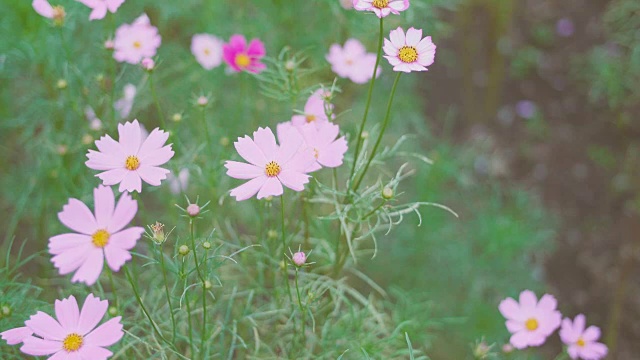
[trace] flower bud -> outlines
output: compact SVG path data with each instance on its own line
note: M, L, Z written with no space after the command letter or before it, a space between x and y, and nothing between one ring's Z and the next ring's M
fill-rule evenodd
M229 145L229 139L226 137L222 137L219 142L221 146L225 147Z
M293 254L292 259L292 260L296 266L300 267L304 265L306 262L306 255L305 253L300 251Z
M364 139L368 138L369 134L367 131L363 131L361 135L361 138Z
M152 58L146 57L141 60L141 67L146 71L150 72L154 70L155 66L155 62Z
M196 102L199 106L203 107L207 106L209 101L207 97L205 96L199 96Z
M286 71L292 72L295 68L295 62L291 60L287 60L284 66Z
M278 237L278 232L272 229L267 231L267 237L270 239L274 239Z
M394 197L394 192L392 188L388 187L384 187L381 194L382 198L384 198L385 200L389 200Z
M505 353L510 353L514 351L514 347L511 344L507 343L502 346L502 351Z
M66 145L62 144L56 146L56 151L60 156L64 156L68 152L68 148Z
M94 140L94 138L89 134L84 134L81 139L82 143L85 145L91 144Z
M182 114L178 113L174 113L176 114L173 114L171 120L172 118L172 121L176 122L180 122L182 119Z
M212 284L209 280L205 280L204 283L204 288L206 289L210 289L212 288Z
M473 351L473 356L474 354L475 359L486 359L488 355L489 355L491 350L491 346L488 346L484 341L480 341L476 346Z
M7 305L3 305L1 308L1 314L6 317L10 316L12 313L12 312L11 308Z
M183 256L185 256L189 254L190 250L188 246L186 245L181 245L178 250L179 254Z
M59 5L57 6L53 6L53 14L52 18L55 26L59 26L60 27L64 25L66 14L64 7L63 7Z
M166 237L164 231L164 224L157 222L153 225L149 225L152 231L152 240L157 244L162 244L166 241Z
M189 204L186 209L187 212L189 216L194 217L200 214L200 207L196 204Z
M113 306L111 306L108 308L108 312L110 316L114 316L118 315L118 311L117 307Z
M68 85L68 82L64 79L59 79L58 81L57 79L56 87L61 90L66 89Z
M104 44L104 48L108 50L113 50L115 46L115 44L113 40L111 39L107 39Z
M210 242L206 241L202 243L202 247L207 250L209 250L211 247L212 246Z

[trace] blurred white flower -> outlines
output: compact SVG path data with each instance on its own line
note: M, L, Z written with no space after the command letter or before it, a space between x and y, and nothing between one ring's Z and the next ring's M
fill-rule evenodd
M129 116L132 108L134 99L137 91L135 85L129 83L124 86L124 95L121 99L117 100L114 104L115 109L119 114L122 119L124 119Z

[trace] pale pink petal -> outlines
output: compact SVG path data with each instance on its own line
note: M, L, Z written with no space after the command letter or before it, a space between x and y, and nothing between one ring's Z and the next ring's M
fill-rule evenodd
M257 195L257 199L261 199L270 196L278 196L283 194L283 188L281 183L277 177L268 177L260 189Z
M584 353L586 359L591 360L598 360L603 358L607 355L608 351L608 350L607 346L601 343L591 343L593 344L588 344L588 348Z
M291 160L284 165L283 169L288 170L297 171L295 172L305 173L307 169L313 165L316 161L312 148L306 148L308 149L298 151Z
M283 122L278 124L276 134L277 132L277 138L279 143L282 143L282 139L284 139L285 138L287 133L293 129L294 129L294 126L292 121L286 121L288 122ZM299 116L303 118L305 117L301 116Z
M72 233L67 233L50 237L48 247L50 253L55 255L60 254L65 251L71 249L90 244L92 240L91 236L82 234Z
M542 333L536 332L529 332L529 336L528 345L531 346L535 347L540 346L544 343L547 337L547 335Z
M261 176L265 174L265 169L255 166L255 165L238 162L232 161L226 161L225 166L227 169L227 175L237 179L252 179Z
M120 322L121 318L120 316L113 318L98 327L94 330L87 334L85 338L87 346L88 345L100 347L106 347L110 346L114 344L120 340L124 334L122 330L123 326Z
M157 166L162 165L169 161L175 154L170 144L166 146L159 149L155 150L155 152L144 157L140 157L140 164L148 166Z
M593 342L597 341L600 337L601 336L601 332L599 328L595 326L590 326L584 331L583 336L584 340L588 342Z
M131 259L131 255L129 251L121 249L115 246L106 246L104 249L105 257L108 265L111 270L117 273L123 265L129 260Z
M275 157L275 161L281 165L285 164L291 160L297 153L304 141L302 136L295 128L291 128L283 135L278 151Z
M512 298L505 298L499 305L499 311L505 318L520 321L524 321L524 318L522 314L520 309L520 305Z
M403 30L400 26L396 29L391 31L390 34L390 38L389 38L393 46L398 49L404 46L405 46L405 35Z
M242 201L250 198L256 194L267 180L267 175L261 176L251 180L240 186L235 188L231 191L230 195L236 198L237 201Z
M142 183L140 177L136 171L127 171L127 173L123 179L120 183L119 190L121 192L125 191L132 192L134 191L141 192Z
M567 351L572 360L578 359L579 355L579 347L576 345L572 345L568 347Z
M396 71L400 71L408 73L411 72L411 68L409 64L403 63L398 64L400 65L394 66L393 70Z
M522 309L526 311L530 309L535 309L537 304L537 298L535 294L531 291L529 290L525 290L521 292L519 299L520 305Z
M391 41L385 38L384 40L384 44L383 49L386 55L396 57L398 53L400 47L396 47Z
M354 57L361 56L367 51L361 42L354 38L350 38L345 42L344 47L344 51L348 53L349 55Z
M125 0L107 0L107 6L110 12L115 13L119 7L123 4Z
M75 352L69 353L63 350L56 353L52 356L47 359L48 360L85 360L80 357L80 352L82 348L79 351Z
M120 144L123 146L124 150L127 155L137 155L141 144L141 130L139 122L136 119L132 122L127 122L124 124L118 124L119 140Z
M237 141L234 144L235 147L239 155L248 162L252 164L256 165L260 167L264 167L267 162L265 155L256 144L249 136L246 136L242 138L239 137Z
M565 318L562 322L562 326L560 331L560 335L562 342L568 345L575 343L582 333L574 331L572 322L570 318Z
M67 204L63 206L63 210L58 213L58 217L62 224L75 231L83 234L92 235L98 228L95 218L87 206L77 199L71 198Z
M104 257L102 249L95 248L88 252L87 256L84 262L78 269L75 273L71 280L73 282L83 282L90 286L94 284L98 279L103 267Z
M137 172L140 178L151 185L155 186L159 186L162 180L166 179L170 171L166 169L154 166L141 165L137 170Z
M78 329L78 333L84 336L94 329L103 317L107 310L108 306L107 300L101 300L90 293L85 300L80 315Z
M537 309L540 311L544 311L548 312L553 311L556 309L557 305L557 300L553 296L549 294L546 294L542 296L537 305Z
M321 164L326 167L337 167L342 165L343 161L344 155L348 149L347 141L343 136L328 146L322 149L319 153L317 161Z
M57 255L52 257L51 261L58 270L61 275L65 275L77 270L81 266L85 263L87 257L96 247L89 241L82 245L62 251Z
M120 143L116 141L108 135L103 135L100 139L95 141L96 146L100 152L111 155L120 158L124 158L128 155L124 151L123 147Z
M20 349L20 351L26 354L34 356L40 356L53 354L59 351L62 351L62 343L59 341L44 340L36 337L29 337L24 339L24 343Z
M8 330L0 333L0 337L7 342L8 345L14 345L18 344L22 342L33 334L33 332L30 328L26 327L20 327Z
M422 30L411 27L407 30L406 35L406 45L416 47L421 40L422 38Z
M158 149L162 148L168 139L170 133L160 130L159 128L155 128L148 136L144 141L141 146L137 153L138 157L142 160L148 156L153 155Z
M506 326L509 332L512 333L516 333L516 332L524 330L524 324L521 322L513 320L507 320L506 322Z
M273 158L278 150L278 146L274 135L271 129L267 127L268 128L258 128L253 134L254 141L257 146L262 152L266 159Z
M282 170L278 176L278 178L282 184L291 189L296 191L300 191L304 190L304 185L309 182L310 176L306 174L299 172L291 170Z
M35 11L40 15L47 18L53 18L54 12L52 7L47 0L35 0L31 3Z
M92 12L90 13L89 20L97 20L102 19L106 16L107 12L107 8L106 4L101 4L95 7L94 7Z
M78 305L74 295L67 298L60 300L56 300L54 305L55 309L56 317L63 328L67 332L73 332L77 331L77 327L79 319L80 314Z
M103 181L103 185L108 186L114 185L122 182L127 175L132 172L123 167L121 168L115 169L103 172L95 175Z
M91 169L96 170L109 170L119 168L123 168L125 164L126 157L115 156L111 153L105 153L99 152L92 150L88 150L87 157L88 160L84 164Z
M393 0L389 2L388 7L395 11L396 12L407 10L409 6L409 0Z
M522 331L515 333L511 336L510 341L511 344L517 349L522 349L526 348L529 344L530 338L529 332L525 331Z
M144 232L144 228L140 227L131 227L119 232L112 234L106 247L106 248L115 247L125 250L129 250L133 248Z
M35 334L47 340L62 340L66 334L65 330L62 327L59 322L49 315L39 310L36 314L31 316L29 320L25 321L25 325L31 329Z
M132 199L132 197L126 192L121 195L119 200L116 206L112 217L110 222L107 227L107 231L112 234L113 234L119 231L132 221L137 212L138 208L137 201Z
M574 332L581 334L584 332L586 324L586 319L584 315L580 314L575 317L573 324L573 328Z
M79 358L78 360L105 360L114 354L107 349L97 346L87 344L80 349L79 349L77 354Z
M106 229L110 222L113 215L114 210L115 206L115 198L113 192L111 188L106 186L100 186L94 189L95 215L96 221L99 229Z

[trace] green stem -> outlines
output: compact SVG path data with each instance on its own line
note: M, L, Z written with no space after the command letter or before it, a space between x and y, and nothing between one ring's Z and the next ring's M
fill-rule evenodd
M299 287L298 282L298 270L296 267L295 278L295 284L298 301L299 308L300 308L302 324L302 333L303 339L302 348L305 348L307 340L306 339L306 312L305 308L302 303Z
M191 349L191 353L192 357L195 357L195 349L193 339L192 322L191 309L187 291L187 275L185 271L185 264L186 262L184 256L182 260L182 265L181 274L184 280L184 296L187 313L188 334L189 338L189 344Z
M157 327L155 323L152 319L141 298L138 292L137 288L127 267L124 265L124 271L127 278L131 286L137 301L152 327L161 340L167 344L172 348L177 351L174 344L166 339L162 334Z
M201 118L203 125L203 130L205 134L205 137L208 151L213 151L212 142L211 143L210 133L206 119L206 107L203 106L201 110Z
M165 292L169 308L172 325L172 342L175 342L176 334L176 325L174 311L171 301L170 293L165 264L164 256L164 252L161 245L159 250L160 254L160 259L161 269L163 277Z
M364 168L358 180L355 184L353 188L354 193L358 189L361 183L364 178L369 167L372 161L376 154L378 148L380 144L385 131L389 123L392 104L396 90L398 82L402 72L398 72L393 84L389 99L385 116L383 123L372 151Z
M288 279L288 262L286 256L286 249L287 249L286 245L285 224L285 211L284 192L280 197L281 199L281 237L283 249L282 252L284 267L283 266L284 271L283 275L286 283L287 291L290 300L293 305L293 299L290 286Z
M377 54L376 61L373 73L369 86L365 108L363 117L358 134L356 141L356 146L354 158L349 178L349 188L351 188L352 180L355 174L355 171L362 143L362 134L363 134L369 111L371 102L372 94L376 78L378 67L381 57L383 38L383 18L380 18L379 29L379 36L377 50Z
M205 341L207 313L206 296L206 289L205 280L200 270L196 248L194 230L194 221L192 218L189 220L190 224L190 235L196 269L197 274L202 286L202 295L203 315L201 341L200 351L202 352L204 348Z
M153 81L154 77L152 73L149 73L149 83L151 94L157 110L163 130L168 131L162 110L158 99Z
M105 264L107 268L107 273L110 281L112 294L113 294L114 305L119 311L118 302L118 297L116 292L116 288L111 268L106 264ZM104 249L103 247L103 251L104 253Z

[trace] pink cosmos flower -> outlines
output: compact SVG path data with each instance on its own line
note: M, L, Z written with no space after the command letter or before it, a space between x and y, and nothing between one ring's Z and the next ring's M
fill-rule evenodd
M284 136L279 146L271 129L267 127L259 129L253 133L253 139L247 136L238 139L234 144L236 149L242 158L250 164L233 161L226 161L227 175L239 179L252 179L231 191L231 195L238 201L249 199L257 193L258 200L268 196L277 196L283 194L283 185L295 191L302 191L310 176L306 174L306 169L316 161L311 151L300 151L303 140L301 136L293 129Z
M213 35L207 34L197 34L192 37L191 47L191 51L200 65L206 70L210 70L218 66L222 63L223 51L223 41Z
M158 32L157 28L151 25L149 19L144 13L131 24L123 24L116 30L116 34L114 40L114 52L113 57L119 62L126 62L132 64L138 64L144 57L154 57L161 42L161 37Z
M1 333L3 339L10 339L15 340L7 343L11 345L24 342L20 349L23 353L34 356L41 356L52 355L49 360L79 360L83 359L100 360L105 360L114 354L105 348L118 342L124 334L122 330L121 317L112 318L100 326L96 327L107 311L108 302L89 294L84 302L81 312L74 296L55 301L55 311L57 320L45 313L40 311L30 317L25 323L26 327L12 329ZM23 335L27 335L19 341L15 341Z
M597 360L604 358L608 352L607 346L596 341L600 338L600 329L595 326L590 326L585 329L585 317L582 313L576 316L573 322L569 318L565 318L562 322L562 326L560 332L560 336L562 340L568 347L568 354L572 359Z
M259 73L265 69L267 66L260 62L260 59L266 55L266 51L263 43L257 39L252 39L247 47L246 38L242 35L236 34L231 37L229 43L223 44L223 59L234 72L247 71L253 73Z
M119 191L136 191L141 192L142 180L154 186L159 186L170 171L159 166L169 161L173 156L172 144L164 145L170 134L156 128L147 136L142 135L143 130L137 120L118 125L119 141L115 141L109 135L105 135L95 142L99 151L89 150L85 164L93 170L106 170L96 175L102 180L104 185L110 186L120 183Z
M326 56L327 61L332 65L332 71L342 78L348 78L355 83L362 84L370 80L372 76L376 60L376 54L372 53L367 53L365 48L358 40L351 38L346 41L343 48L338 44L332 44L330 48L329 52ZM380 75L381 69L380 66L376 72L376 78Z
M112 188L104 186L100 186L94 190L95 216L86 205L77 199L71 198L58 215L59 220L67 227L75 232L53 236L49 240L49 251L53 256L51 260L62 276L75 271L72 282L83 282L90 286L96 282L102 270L105 258L109 267L114 271L118 271L125 262L131 258L129 250L133 248L144 231L142 227L123 228L133 219L137 211L137 202L127 193L123 193L116 206Z
M531 346L539 346L543 344L548 336L550 335L560 326L561 316L560 312L556 310L557 302L553 296L546 294L538 302L535 294L529 290L525 290L520 294L519 303L512 298L507 298L500 303L499 309L503 316L507 319L506 324L507 328L512 334L510 342L516 349L522 349Z
M278 138L281 142L283 138L287 136L291 128L295 129L302 135L304 142L302 145L303 150L310 149L312 152L316 161L309 166L305 171L312 172L320 169L323 167L337 167L343 164L344 155L348 149L347 141L344 136L336 139L339 134L339 126L331 122L325 121L318 126L306 123L300 126L295 126L290 122L280 123L277 128Z
M433 64L436 50L436 46L433 43L430 36L422 38L422 29L409 28L405 34L403 29L399 27L397 29L390 32L390 40L385 38L383 49L390 64L394 66L393 70L406 72L417 71L428 71L427 66Z
M408 9L410 5L409 0L353 0L353 5L356 10L363 11L371 11L375 13L379 18L385 17L392 13L398 15L400 11L403 11Z
M307 123L312 123L319 127L323 123L328 122L329 120L326 115L324 106L325 100L324 101L325 91L322 89L317 89L308 99L304 108L303 114L299 114L293 115L291 121L294 126L300 126ZM333 109L333 104L329 106Z
M92 12L90 13L89 20L103 19L106 15L108 11L115 13L119 7L123 4L125 0L77 0L88 7L92 9Z

